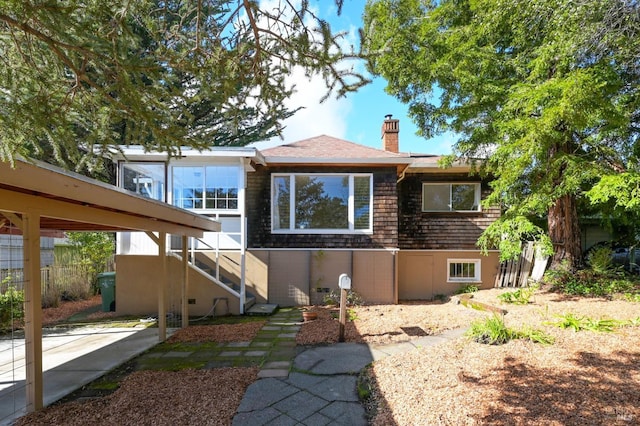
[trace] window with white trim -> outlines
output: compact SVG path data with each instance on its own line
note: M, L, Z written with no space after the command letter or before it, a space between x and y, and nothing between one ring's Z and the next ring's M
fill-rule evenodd
M173 205L187 209L220 210L238 210L239 179L240 167L228 165L218 165L214 166L172 166L172 191Z
M481 259L447 259L447 282L481 282Z
M468 212L480 210L480 183L423 183L422 194L422 211L427 212L444 212L451 211Z
M272 231L276 233L336 233L340 232L367 233L372 232L373 192L373 179L371 174L272 174Z
M135 192L145 197L161 201L165 201L165 163L134 162L128 163L121 163L120 172L120 186L125 189Z

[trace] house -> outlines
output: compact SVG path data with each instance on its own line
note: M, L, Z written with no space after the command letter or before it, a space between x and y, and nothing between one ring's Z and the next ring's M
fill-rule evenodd
M211 312L241 314L253 303L269 303L283 306L318 304L335 288L340 274L345 273L352 277L352 287L369 303L396 303L400 300L427 300L454 292L467 283L492 288L499 263L497 251L483 257L475 244L477 238L500 214L499 208L481 208L480 201L489 190L486 182L470 174L468 165L459 164L447 169L439 168L437 156L402 153L399 149L399 121L387 116L382 125L382 150L323 135L268 149L215 147L205 152L184 149L180 158L168 160L161 154L146 153L136 148L127 148L118 160L119 186L212 217L221 223L222 233L210 233L184 247L174 240L170 245L176 252L176 268L182 253L192 259L189 272L173 270L172 274L188 273L191 278L187 296L172 292L171 298L178 306L182 297L188 297L190 315L203 315ZM121 314L138 314L155 311L154 303L146 304L144 296L158 277L151 257L157 248L148 234L118 233L116 309Z

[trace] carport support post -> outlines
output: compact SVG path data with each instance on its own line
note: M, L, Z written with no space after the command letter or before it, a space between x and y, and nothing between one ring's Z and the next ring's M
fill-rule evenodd
M167 236L166 232L160 232L158 240L159 253L161 265L162 276L159 283L158 300L158 323L159 341L163 343L166 339L166 292L168 280L167 244Z
M188 297L189 281L189 277L188 250L188 238L185 234L182 237L182 250L181 254L182 260L182 272L183 276L182 283L182 328L188 327L189 323Z
M23 269L24 278L25 336L26 386L26 412L33 412L39 410L43 407L43 377L42 354L42 320L41 297L40 254L40 215L30 212L22 215L23 251L24 258Z

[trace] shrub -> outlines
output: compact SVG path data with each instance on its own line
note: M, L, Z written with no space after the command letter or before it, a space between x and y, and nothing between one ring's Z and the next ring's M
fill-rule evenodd
M604 273L613 269L614 268L613 259L613 252L611 248L606 246L601 246L594 249L589 252L586 259L587 263L595 272L600 273Z
M474 284L465 284L465 285L458 289L455 293L456 294L465 294L474 293L479 291L479 289L478 285Z
M558 269L547 271L544 277L544 281L551 286L551 290L573 295L586 296L608 296L618 293L638 293L640 289L640 283L637 277L626 274L622 271L614 269L604 273L589 269L574 271L569 270L565 265L561 265Z
M530 286L532 287L523 288L510 292L506 292L501 294L497 296L503 303L516 304L524 305L530 303L531 298L537 289L537 286Z
M511 340L516 339L526 339L536 343L547 344L552 344L554 341L553 337L548 335L542 331L537 329L527 328L519 330L509 328L505 325L503 316L494 315L483 320L473 322L466 334L475 341L479 343L494 345L498 345L506 343Z
M14 286L9 285L4 293L0 294L0 325L3 329L10 328L15 320L20 320L24 318L24 292L15 288ZM12 280L10 276L3 280L2 284L6 284Z
M577 316L572 313L568 313L563 315L558 315L559 320L555 322L548 322L547 324L556 326L565 329L570 328L577 332L583 330L606 332L612 332L616 328L626 325L631 322L611 319L601 319L597 320L582 316Z
M483 321L476 321L472 322L471 326L467 333L473 340L479 343L494 345L504 344L516 337L514 331L506 327L504 320L501 316L495 315L487 318Z
M42 308L54 308L59 306L60 300L60 292L58 288L54 288L48 290L42 294L42 298L41 303Z

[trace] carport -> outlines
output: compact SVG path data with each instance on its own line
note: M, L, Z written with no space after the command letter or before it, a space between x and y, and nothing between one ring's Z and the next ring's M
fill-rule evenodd
M167 270L167 235L182 236L183 266L182 295L187 295L188 283L186 247L188 237L202 237L204 231L219 232L220 224L208 218L182 210L161 202L145 198L113 186L39 162L16 159L13 167L8 163L0 162L0 233L16 232L22 234L24 263L26 390L26 413L43 408L42 332L41 286L40 271L40 234L52 231L144 231L158 244L158 253L163 270ZM166 339L166 291L168 274L164 273L165 279L157 284L159 342ZM182 297L182 326L188 325L188 312L187 297Z

